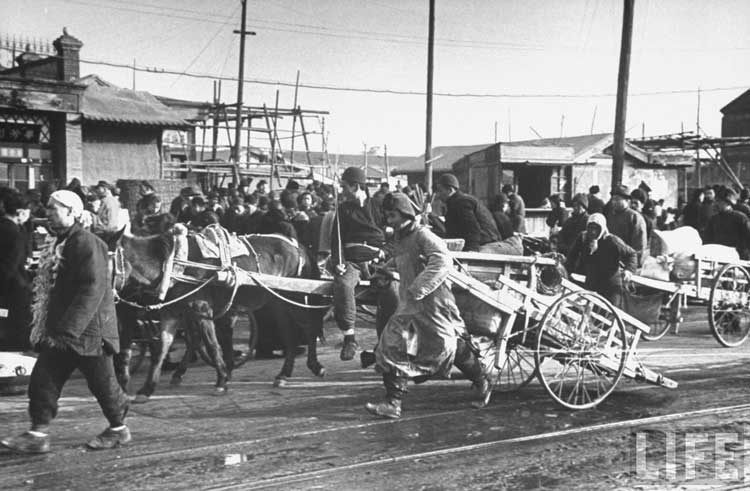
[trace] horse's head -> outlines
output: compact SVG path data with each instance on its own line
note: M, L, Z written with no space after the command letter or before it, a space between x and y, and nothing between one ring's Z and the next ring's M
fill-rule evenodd
M171 252L173 247L173 235L178 232L172 230L156 235L142 237L133 235L128 224L123 229L114 234L109 238L108 243L113 259L113 280L115 287L119 289L123 287L129 282L134 282L142 286L151 287L157 285L162 275L164 262Z

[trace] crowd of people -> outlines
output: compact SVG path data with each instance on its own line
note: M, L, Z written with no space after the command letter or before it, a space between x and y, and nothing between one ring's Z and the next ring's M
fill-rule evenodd
M336 188L315 181L305 187L291 179L282 190L269 191L267 181L240 180L237 186L203 190L196 186L186 187L168 204L147 181L141 183L131 227L134 234L157 235L179 222L196 231L215 223L236 234L281 234L299 242L333 280L334 318L344 338L339 358L350 361L359 350L362 368L374 365L383 378L386 400L366 404L367 411L380 417L399 418L408 381L420 382L446 373L453 365L462 371L485 398L491 385L478 360L448 283L452 260L445 239L458 239L464 251L523 255L522 237L526 233L525 202L512 185L505 185L488 207L462 189L455 175L441 174L430 200L420 188L392 191L386 182L371 196L364 171L353 166L344 171ZM64 189L32 190L26 193L0 187L0 302L11 307L0 340L3 349L35 349L41 352L30 382L31 431L1 442L19 451L49 452L48 425L56 414L60 390L74 368L81 369L111 426L89 443L89 448L110 448L130 441L130 432L124 424L127 403L113 376L111 354L118 348L113 298L106 282L107 251L101 238L121 229L127 220L115 188L104 181L86 189L75 179ZM586 275L586 287L603 295L616 306L622 306L622 288L648 255L652 233L684 225L696 228L705 242L735 247L742 259L750 259L750 193L719 186L697 190L689 202L667 210L644 182L635 190L623 185L613 188L606 204L597 185L565 202L561 196L551 195L548 219L551 246L564 256L566 269ZM370 279L378 292L376 326L379 341L373 351L361 351L356 338L356 300L353 289L362 278ZM42 256L37 274L47 291L32 293L28 265L32 253L28 240L35 218L46 217L55 240Z

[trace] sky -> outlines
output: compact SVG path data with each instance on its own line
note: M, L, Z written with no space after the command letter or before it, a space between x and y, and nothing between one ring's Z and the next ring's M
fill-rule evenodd
M580 135L613 131L623 5L622 0L436 0L433 146L483 144L501 141ZM367 148L387 146L389 155L419 155L424 152L428 15L428 0L248 0L248 29L258 33L246 40L244 103L273 107L277 89L281 107L291 107L295 89L289 86L300 71L299 104L305 109L330 111L325 121L331 153L357 153ZM627 118L628 137L695 130L700 99L700 125L707 134L720 136L722 107L750 87L750 2L746 0L636 0ZM55 39L63 28L82 41L81 60L102 61L214 76L237 77L240 38L231 32L240 25L240 0L29 0L0 2L0 34ZM184 75L136 72L136 88L159 95L201 101L212 99L212 80ZM81 75L94 73L119 86L132 87L133 70L83 62ZM222 101L236 102L236 81L223 81ZM319 120L307 120L307 130L319 130ZM320 150L320 136L313 136L312 150ZM375 91L346 91L341 88L367 89ZM410 93L392 95L385 90Z

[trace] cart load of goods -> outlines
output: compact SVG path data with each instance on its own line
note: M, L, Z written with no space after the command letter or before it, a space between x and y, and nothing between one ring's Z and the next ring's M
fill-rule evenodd
M639 274L640 276L664 281L683 282L695 279L696 269L696 257L710 259L722 263L737 263L740 259L736 249L718 244L703 244L697 231L693 227L685 226L669 231L654 230L651 237L650 246L650 257L646 258Z

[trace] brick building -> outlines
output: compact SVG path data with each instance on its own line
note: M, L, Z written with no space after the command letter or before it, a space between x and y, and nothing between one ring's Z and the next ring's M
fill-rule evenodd
M0 70L0 185L10 185L24 190L45 181L67 182L76 177L85 185L94 183L101 179L112 181L128 175L148 179L161 177L161 148L163 130L171 128L184 128L189 126L181 117L150 94L117 87L95 76L80 77L79 53L84 43L64 31L54 42L55 54L45 56L27 52L16 57L13 67Z

